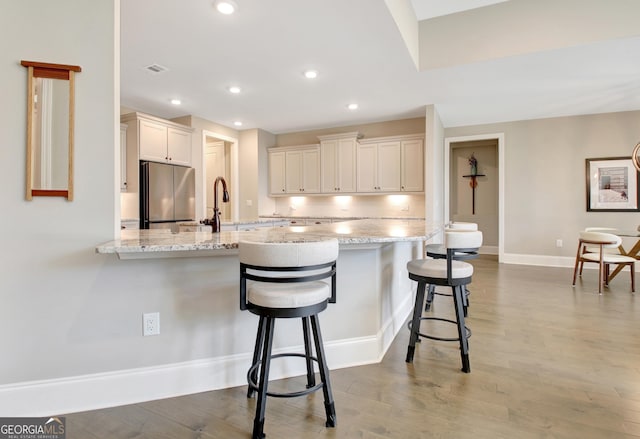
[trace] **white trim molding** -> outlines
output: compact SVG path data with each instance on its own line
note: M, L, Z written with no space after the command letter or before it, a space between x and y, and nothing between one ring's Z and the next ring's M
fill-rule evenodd
M10 417L33 417L57 415L124 405L238 386L246 385L246 372L252 360L252 351L241 354L149 367L47 380L18 383L0 386L0 414ZM330 369L337 369L380 362L396 335L403 328L412 307L412 298L409 294L376 335L334 341L324 343ZM295 359L283 358L271 365L270 380L303 375L307 372L303 363ZM302 345L274 350L274 354L285 352L304 352Z

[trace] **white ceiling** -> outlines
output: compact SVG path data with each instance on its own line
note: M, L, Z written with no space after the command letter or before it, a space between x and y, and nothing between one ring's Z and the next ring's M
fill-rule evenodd
M417 18L419 21L459 12L478 8L507 1L509 0L410 0Z
M614 39L571 47L423 71L417 70L384 0L325 0L318 2L294 0L235 0L239 7L236 15L224 16L215 11L210 0L122 0L121 5L121 104L126 107L168 118L190 114L231 127L236 119L243 122L242 129L261 128L273 133L289 132L423 116L425 105L434 104L445 126L469 125L502 121L640 109L640 37ZM421 18L429 16L424 8L437 0L411 0ZM167 67L169 71L152 75L144 67L154 63ZM311 82L301 74L308 68L319 70L319 77ZM231 95L226 88L237 83L244 90L238 95ZM466 0L466 9L487 3L483 0ZM360 106L357 111L348 111L345 105L356 101ZM171 98L182 99L179 107L170 105ZM437 3L453 5L453 0L441 0ZM622 0L587 0L609 2Z

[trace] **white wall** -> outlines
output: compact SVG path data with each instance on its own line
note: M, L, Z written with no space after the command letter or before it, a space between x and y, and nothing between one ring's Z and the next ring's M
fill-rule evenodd
M273 145L274 135L263 130L255 129L240 132L240 144L238 150L238 171L240 175L240 180L237 194L240 203L238 219L256 219L261 209L270 211L274 203L266 195L268 190L267 177L267 147Z
M434 105L428 105L425 109L425 219L430 222L437 223L442 223L444 220L444 191L443 187L444 171L444 129L437 110Z
M127 306L127 298L114 299L106 261L94 254L95 244L113 239L119 190L114 171L117 163L119 122L116 95L119 49L116 45L116 18L119 14L119 2L115 0L61 0L53 2L34 0L9 0L4 2L0 22L1 33L0 48L4 61L0 66L0 75L4 85L0 137L3 150L0 168L3 190L2 228L4 249L0 266L0 288L2 299L0 310L0 341L4 359L0 364L0 384L59 377L113 368L109 347L123 334L122 315ZM35 197L31 202L25 201L25 161L27 70L19 64L21 60L80 65L83 71L76 74L75 103L75 199L71 203L62 198Z
M640 213L600 212L586 212L585 158L629 156L640 137L640 111L624 112L543 119L451 128L444 129L446 137L454 137L496 133L504 133L505 143L505 198L504 203L505 213L504 248L507 255L506 261L540 261L553 264L553 258L560 258L560 264L572 264L576 249L578 231L589 226L606 226L635 231L640 223ZM564 247L556 248L556 239L562 239Z

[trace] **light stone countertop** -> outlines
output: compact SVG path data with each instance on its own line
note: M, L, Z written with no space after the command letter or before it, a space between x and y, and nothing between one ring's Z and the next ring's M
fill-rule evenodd
M266 228L248 231L229 231L217 233L195 232L172 233L168 230L123 230L120 239L95 246L98 254L117 254L122 259L133 258L195 256L202 253L214 255L218 251L237 249L240 240L258 241L282 241L325 238L337 238L341 244L375 244L406 241L425 241L438 233L441 227L421 220L362 219L329 224Z
M412 220L424 220L424 217L412 217L404 216L406 217L396 216L382 216L378 217L366 216L346 216L324 215L294 215L274 214L272 215L259 215L261 219L273 220L282 219L288 220L289 219L329 219L338 221L342 221L366 219L383 219Z

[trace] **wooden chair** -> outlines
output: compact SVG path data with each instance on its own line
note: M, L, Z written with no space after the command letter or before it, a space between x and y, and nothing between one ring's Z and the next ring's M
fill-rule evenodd
M598 291L601 295L603 285L608 285L610 269L610 265L627 265L630 267L631 281L631 290L635 293L635 258L617 253L610 253L611 249L617 249L621 244L621 238L613 234L609 233L594 231L584 231L580 233L579 242L574 269L573 280L572 285L575 286L578 270L582 276L582 267L584 263L599 263L599 278Z
M618 229L607 227L588 227L583 230L589 232L597 232L610 233L615 235ZM599 251L599 247L595 246L586 246L582 249L584 253L596 253ZM606 248L605 252L612 254L623 254L621 251L621 245L617 248ZM581 262L579 269L579 276L582 276L583 268L583 262Z

